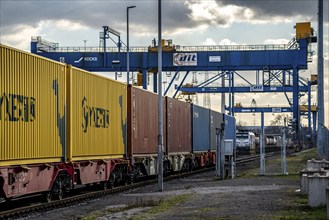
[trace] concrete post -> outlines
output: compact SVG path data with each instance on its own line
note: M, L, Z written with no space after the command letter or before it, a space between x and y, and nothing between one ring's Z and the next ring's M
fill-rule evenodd
M225 159L224 150L224 137L225 121L223 121L220 128L216 128L216 167L216 176L221 177L224 179L224 165Z
M282 132L282 141L281 156L281 160L282 174L285 175L286 175L286 136L285 129L286 131L285 127L283 127Z
M220 129L221 128L216 128L216 176L219 177L221 176L221 170L220 166L221 162L220 147L221 142Z
M264 137L264 112L261 112L261 124L260 141L260 175L265 175L265 154Z

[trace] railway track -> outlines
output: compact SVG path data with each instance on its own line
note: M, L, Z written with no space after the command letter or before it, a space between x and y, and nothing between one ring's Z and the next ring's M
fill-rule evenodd
M257 155L245 157L237 158L237 164L240 163L245 163L257 160L258 159L260 159L260 155L258 153ZM282 152L269 152L271 153L266 153L265 158L266 158L279 155Z
M126 191L134 188L157 183L157 179L153 179L122 186L117 187L110 189L100 189L100 186L96 191L96 187L92 187L93 191L84 191L79 194L66 197L61 200L56 200L46 203L40 202L39 198L38 202L32 202L24 204L24 200L21 199L17 200L13 200L9 202L0 202L0 219L9 219L16 218L29 215L35 212L39 212L53 209L65 207L79 203L84 201L102 197L115 193ZM177 178L187 177L195 174L207 171L214 170L214 167L211 167L186 173L172 175L164 178L165 182L166 181ZM241 164L257 160L261 157L258 155L253 156L248 156L237 158L237 164ZM266 157L271 157L279 154L274 152L272 153L266 154ZM17 204L13 207L13 204ZM32 197L37 198L38 196Z

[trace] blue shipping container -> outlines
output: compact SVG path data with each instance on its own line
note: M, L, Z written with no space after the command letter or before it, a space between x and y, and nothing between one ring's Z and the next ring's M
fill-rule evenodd
M193 137L193 152L206 152L210 150L210 110L199 106L193 105L192 110L192 117Z
M210 111L210 143L211 149L212 151L216 151L217 143L216 128L220 128L222 121L224 120L223 115L224 114L211 110Z

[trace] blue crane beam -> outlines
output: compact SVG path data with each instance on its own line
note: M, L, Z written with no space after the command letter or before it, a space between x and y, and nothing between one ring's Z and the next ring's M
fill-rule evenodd
M256 70L262 70L265 68L272 70L290 70L294 68L301 69L307 69L307 43L306 39L301 39L299 43L299 49L273 50L257 50L235 51L197 51L193 52L187 51L181 51L163 52L163 71L177 71L178 67L182 71L214 71L223 70L227 71ZM41 52L37 47L37 42L31 42L31 52L45 57L72 65L76 67L95 72L102 71L110 72L121 71L126 71L126 52L79 52L57 52L55 48L52 52ZM143 70L154 71L157 67L157 53L151 52L130 52L130 71L141 71ZM185 57L192 57L194 62L184 62ZM214 57L218 59L211 59Z
M234 107L235 112L238 113L273 113L280 113L289 112L293 112L293 111L292 107Z
M249 87L231 87L233 88L227 87L183 87L179 88L180 91L188 93L229 93L231 88L231 92L238 93L260 93L269 92L273 93L282 92L293 92L294 90L293 86L265 86L260 90L253 90L253 86ZM306 86L299 86L299 92L308 92L308 87ZM175 85L175 89L179 89L177 85Z
M236 113L262 113L260 112L267 113L280 113L293 112L293 108L291 107L242 107L234 106L234 109ZM301 114L304 115L308 115L310 118L311 112L311 110L305 109L305 105L304 108L301 109ZM226 105L224 109L229 110L229 109ZM315 112L314 110L312 113ZM310 107L309 109L311 109Z

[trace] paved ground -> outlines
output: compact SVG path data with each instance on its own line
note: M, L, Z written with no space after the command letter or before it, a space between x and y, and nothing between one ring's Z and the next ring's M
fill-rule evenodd
M299 177L295 175L282 176L278 175L268 176L258 176L253 174L258 172L258 162L246 166L237 168L240 176L234 179L219 180L213 175L215 171L196 175L196 176L174 180L164 183L164 191L159 193L157 185L142 187L127 192L109 196L104 198L87 202L74 207L70 207L59 210L34 215L29 218L34 220L43 219L97 219L101 220L116 219L193 219L197 220L204 219L309 219L308 209L305 209L305 197L300 195ZM280 162L276 159L271 159L275 162L267 161L267 170L271 173L275 173L280 171ZM250 170L250 166L256 168Z

